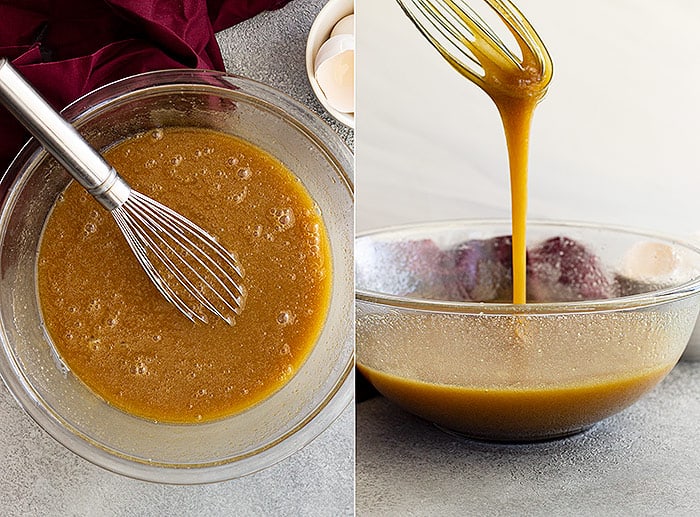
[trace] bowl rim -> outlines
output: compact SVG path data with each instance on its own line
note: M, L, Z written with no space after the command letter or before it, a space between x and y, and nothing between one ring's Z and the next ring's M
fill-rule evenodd
M134 83L132 87L121 91L119 95L133 95L135 91L149 86L139 83L153 77L160 78L161 82L151 88L174 87L181 84L186 84L186 77L203 77L210 81L228 80L229 84L235 88L236 83L248 84L266 95L276 96L289 105L293 111L283 111L286 115L294 120L299 130L316 142L325 146L329 145L326 139L312 133L306 126L312 124L322 131L324 137L328 135L337 140L336 144L340 144L337 150L344 155L340 157L329 156L340 165L351 196L354 196L354 171L352 167L348 171L345 165L354 165L353 153L348 146L320 115L307 106L286 93L261 81L233 73L197 68L170 68L159 70L153 70L124 77L104 84L82 95L64 107L58 112L73 124L79 118L84 119L93 111L101 107L106 100L100 97L111 89ZM7 184L4 193L0 194L0 210L4 207L20 176L9 177L9 172L22 164L36 159L34 154L47 153L36 139L30 136L4 170L0 170L0 185ZM202 82L197 85L201 87L221 87L219 82ZM269 103L269 97L261 99Z
M280 462L302 449L321 434L342 414L352 401L354 392L354 352L339 355L338 376L331 389L302 419L277 439L241 456L231 456L221 460L187 464L178 464L141 462L103 447L67 426L62 417L39 401L32 385L26 379L13 354L7 353L3 323L0 319L0 377L13 398L28 416L54 439L73 453L106 470L135 479L152 482L185 485L220 482L253 474ZM112 98L130 96L143 89L156 90L165 86L175 87L187 84L200 88L221 88L224 81L234 90L240 90L239 85L249 85L258 97L251 97L250 91L244 95L260 102L270 104L286 116L297 129L322 149L337 171L337 175L350 199L354 199L354 168L353 153L341 137L312 109L274 87L259 81L235 74L213 70L183 68L150 71L121 78L94 89L76 99L60 111L72 123L83 122ZM4 171L0 171L0 186L5 184L7 188L0 196L0 243L4 238L5 226L2 222L11 212L18 190L45 151L34 137L28 139ZM200 78L200 82L188 83L188 78ZM351 331L346 339L353 339ZM10 176L14 169L18 174ZM284 442L285 447L277 447Z
M355 287L355 297L356 301L374 305L380 305L392 308L424 312L487 315L523 315L552 316L562 314L604 312L639 309L667 303L700 294L700 270L692 280L674 286L657 289L643 293L607 299L561 302L529 302L525 304L494 302L453 301L401 296ZM700 256L700 247L676 236L622 225L617 225L598 222L537 219L527 220L527 227L552 228L597 229L659 240L682 247ZM355 243L364 238L398 232L444 228L449 225L460 225L467 229L511 224L511 219L457 219L401 224L358 232L355 237Z
M354 156L348 145L328 124L320 115L304 104L282 91L263 82L233 73L206 69L172 68L144 72L128 76L109 82L82 95L61 109L59 113L70 122L74 124L77 118L85 119L93 111L101 107L106 100L100 97L111 89L120 87L126 88L118 93L122 95L131 95L145 86L140 81L147 81L152 77L161 78L162 82L152 88L172 87L182 84L189 84L184 77L204 77L210 81L227 80L231 86L235 87L237 83L247 84L267 95L271 95L281 98L294 112L284 111L285 115L294 120L298 129L311 139L324 146L329 145L327 141L308 130L307 125L313 124L326 135L337 140L336 144L340 144L336 150L340 152L342 156L329 155L340 167L350 195L354 198ZM0 185L7 184L4 192L0 187L0 215L3 211L8 199L15 188L20 176L10 177L9 172L24 163L36 160L38 155L46 152L41 145L34 137L30 136L4 170L0 170ZM220 87L220 83L206 83L202 82L197 85L203 87ZM269 102L269 98L265 97L264 101Z

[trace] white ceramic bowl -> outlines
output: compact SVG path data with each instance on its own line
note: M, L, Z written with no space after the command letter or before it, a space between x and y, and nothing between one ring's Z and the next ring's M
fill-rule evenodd
M330 0L320 11L311 27L307 40L306 53L306 67L308 79L316 96L330 115L340 122L351 128L355 125L355 113L344 113L337 110L330 105L327 100L315 77L314 64L317 53L324 42L329 39L330 34L336 23L344 17L354 13L354 0Z

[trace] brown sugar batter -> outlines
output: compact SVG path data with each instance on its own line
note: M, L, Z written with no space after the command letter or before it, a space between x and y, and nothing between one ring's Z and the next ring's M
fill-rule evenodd
M479 388L455 385L436 384L398 377L365 367L360 366L360 370L380 392L399 405L408 409L413 413L450 430L459 432L471 437L493 441L528 440L559 437L583 430L591 425L628 407L642 395L652 389L670 370L670 366L617 378L604 379L578 384L536 388Z
M77 377L107 402L123 410L150 419L169 422L193 422L211 420L242 411L269 396L285 384L305 360L320 333L329 305L332 270L328 240L319 210L299 180L277 160L256 147L234 137L209 130L186 128L163 128L129 138L104 153L107 160L139 191L175 209L213 234L227 248L235 252L245 271L246 305L233 326L211 316L206 324L190 322L161 296L142 271L112 219L78 184L72 183L57 202L45 226L38 259L38 287L46 328L61 358Z

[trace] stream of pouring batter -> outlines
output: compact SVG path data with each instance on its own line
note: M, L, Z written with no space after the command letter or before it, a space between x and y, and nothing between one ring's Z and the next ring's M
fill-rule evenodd
M513 304L526 304L526 229L528 190L528 165L530 125L536 102L527 99L494 99L501 115L507 144L510 171L513 271Z
M508 23L503 13L504 9L497 0L485 0L499 15L513 35L522 55L521 63L516 63L486 34L467 17L461 18L475 36L473 40L463 39L461 43L474 55L483 69L483 75L476 76L473 71L443 52L442 54L458 72L483 89L494 102L500 114L504 129L508 153L510 173L513 260L513 304L524 304L526 300L526 235L528 158L531 121L536 106L545 94L552 75L552 64L548 53L539 37L526 21L516 26Z

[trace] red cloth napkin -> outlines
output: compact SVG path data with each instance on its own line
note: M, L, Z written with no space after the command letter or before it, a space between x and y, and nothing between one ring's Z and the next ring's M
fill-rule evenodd
M26 79L37 88L56 109L61 109L82 95L102 85L133 74L159 69L190 67L223 70L225 66L214 34L265 10L280 8L290 0L62 0L58 2L54 0L0 0L0 56L8 58ZM0 107L0 177L28 137L28 135L5 109Z

